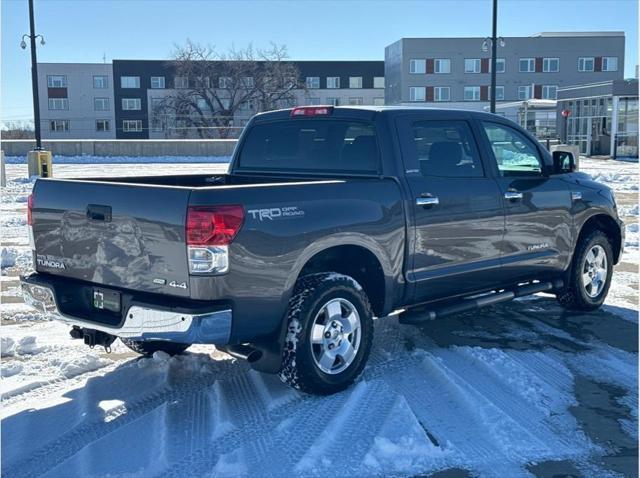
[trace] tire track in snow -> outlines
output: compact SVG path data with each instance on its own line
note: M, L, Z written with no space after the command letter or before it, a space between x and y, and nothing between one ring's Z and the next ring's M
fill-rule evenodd
M39 476L56 467L77 453L81 449L111 433L131 423L165 403L173 401L182 401L224 378L224 370L206 374L193 371L190 377L182 382L171 380L171 369L166 370L168 378L159 389L146 393L139 397L111 409L103 416L97 417L72 428L51 442L36 450L26 458L2 467L3 475L19 478ZM137 363L128 363L124 367L136 367ZM226 373L237 373L237 371L230 370Z

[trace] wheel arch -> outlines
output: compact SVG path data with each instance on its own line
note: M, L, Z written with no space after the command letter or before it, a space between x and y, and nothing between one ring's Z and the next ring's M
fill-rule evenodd
M614 265L619 262L622 250L622 231L620 226L616 220L608 214L599 213L591 216L582 224L574 248L586 237L592 232L596 230L600 230L608 237L612 247L614 255Z

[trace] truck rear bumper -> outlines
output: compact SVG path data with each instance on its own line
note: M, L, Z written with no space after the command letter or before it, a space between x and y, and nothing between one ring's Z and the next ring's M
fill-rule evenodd
M185 311L154 306L150 304L134 303L128 306L122 323L117 326L102 323L70 315L61 311L56 298L55 286L42 278L37 274L21 278L22 291L25 303L57 320L77 327L101 331L116 336L136 340L161 340L192 344L208 344L225 345L229 343L232 324L232 310L227 308L211 310L199 310L195 313L185 313Z

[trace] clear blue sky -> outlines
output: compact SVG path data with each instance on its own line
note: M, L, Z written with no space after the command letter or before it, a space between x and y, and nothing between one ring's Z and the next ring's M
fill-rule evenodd
M402 37L455 36L488 36L491 30L491 0L353 1L299 1L81 0L36 0L36 31L46 37L46 46L37 49L40 62L102 62L103 53L107 59L164 59L169 57L175 43L181 43L188 38L224 49L233 44L240 48L251 42L258 47L274 42L287 45L291 59L383 59L385 46ZM632 78L637 61L638 0L499 0L499 36L527 36L540 31L561 31L620 30L626 33L625 76ZM28 0L2 0L1 5L1 116L3 121L32 118L29 52L19 48L21 35L28 32Z

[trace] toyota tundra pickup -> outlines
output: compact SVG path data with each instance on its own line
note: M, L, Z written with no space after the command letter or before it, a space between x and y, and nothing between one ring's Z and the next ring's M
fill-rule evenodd
M237 145L227 174L210 174L112 178L38 180L28 202L28 222L32 236L36 272L22 279L25 302L71 325L71 335L92 345L110 346L116 337L139 353L181 353L192 344L215 344L219 349L250 362L255 369L278 374L283 381L306 392L325 394L345 389L361 373L371 349L374 319L400 310L400 322L408 324L444 319L447 315L541 291L555 294L562 307L591 310L603 304L610 285L613 265L619 261L623 245L623 230L612 190L575 170L574 158L566 152L549 153L526 131L503 117L477 112L397 107L346 107L312 106L258 114L248 123Z

